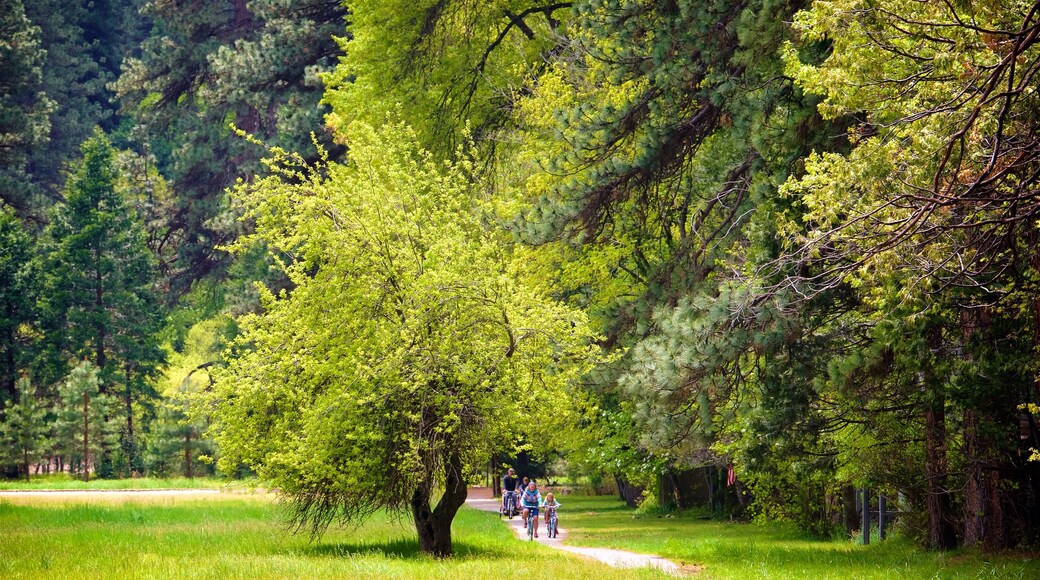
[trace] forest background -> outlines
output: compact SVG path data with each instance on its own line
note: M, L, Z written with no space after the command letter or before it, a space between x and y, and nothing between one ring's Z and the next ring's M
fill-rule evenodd
M231 402L238 395L267 414L291 418L285 400L251 400L235 388L271 370L256 392L314 393L315 401L342 370L336 361L378 359L379 369L430 385L409 354L382 348L421 336L456 377L502 373L502 378L539 386L536 400L552 406L551 422L528 431L515 426L525 415L486 415L495 402L465 394L485 415L513 428L496 432L491 448L474 443L488 433L474 429L459 468L476 470L495 453L503 461L560 459L569 471L641 491L644 503L689 507L680 492L682 474L702 468L709 478L710 509L793 521L821 536L855 520L854 488L867 486L898 498L901 526L931 548L979 545L994 550L1040 542L1040 177L1037 77L1040 3L1005 1L975 2L0 0L0 404L6 477L65 470L99 477L213 473L218 456L225 476L271 464L254 437L268 426ZM387 263L405 251L467 259L475 270L436 269L451 259L418 263L441 280L418 310L480 330L459 343L459 331L365 336L379 351L335 351L313 356L306 377L266 364L282 338L320 337L330 322L321 313L337 297L324 291L362 272L374 286L402 282L353 251L390 240ZM482 349L498 327L482 326L494 316L518 313L539 336L554 336L543 350L516 356L510 333L508 373ZM341 237L342 212L388 237ZM337 321L362 335L368 301ZM412 388L407 381L378 385L372 393L391 398ZM384 220L375 195L416 222ZM312 469L299 455L278 458L289 473ZM429 305L470 304L471 319ZM304 505L304 520L321 526L328 514ZM379 169L365 179L339 160ZM309 203L314 191L347 192ZM558 366L550 381L531 369ZM732 465L738 482L724 485Z

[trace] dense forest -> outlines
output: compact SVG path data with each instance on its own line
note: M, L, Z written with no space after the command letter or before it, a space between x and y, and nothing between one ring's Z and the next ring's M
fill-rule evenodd
M0 0L0 466L8 479L62 471L84 477L121 478L143 475L257 474L291 498L296 524L314 531L388 507L411 511L424 551L450 554L450 522L465 497L465 479L489 464L528 458L632 492L645 504L689 508L682 484L694 470L708 478L706 506L718 515L790 520L823 537L854 526L857 489L866 487L893 498L902 528L931 548L1037 546L1040 536L1040 3L1027 1L523 0L96 0L89 2Z

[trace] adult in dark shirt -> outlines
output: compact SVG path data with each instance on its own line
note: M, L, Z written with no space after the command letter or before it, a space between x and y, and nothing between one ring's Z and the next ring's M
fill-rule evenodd
M509 510L516 504L517 498L517 487L519 482L515 474L514 469L509 468L506 475L503 479L503 501L502 512L508 514Z
M503 480L503 489L506 491L515 492L517 484L519 480L515 475L515 472L513 468L509 468L506 475Z

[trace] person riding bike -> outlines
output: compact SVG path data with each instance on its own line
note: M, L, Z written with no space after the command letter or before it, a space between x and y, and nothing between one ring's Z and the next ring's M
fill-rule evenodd
M549 533L550 538L554 537L554 532L551 525L551 518L557 508L558 508L562 505L556 501L553 492L548 492L542 505L544 512L544 516L546 524L546 528Z
M509 468L506 475L503 479L503 500L502 513L506 514L512 517L512 510L516 504L517 488L519 481L513 468Z
M532 517L533 533L534 537L538 538L538 510L542 500L540 492L537 489L536 485L533 481L528 484L527 488L521 495L521 504L523 508L523 518L526 526L529 513Z

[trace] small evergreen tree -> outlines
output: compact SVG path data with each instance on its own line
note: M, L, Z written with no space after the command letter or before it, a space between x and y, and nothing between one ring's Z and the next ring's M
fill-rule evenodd
M72 369L66 380L59 387L59 402L55 410L54 434L52 452L60 458L70 471L79 471L87 480L92 457L96 459L115 446L119 421L105 418L111 415L112 402L111 398L99 392L99 369L90 362L85 360Z
M47 410L35 393L35 389L27 377L23 376L17 382L18 399L9 403L4 411L4 421L0 428L0 453L5 461L19 464L19 470L26 481L30 481L31 465L40 459L46 447L46 437L50 427L45 421Z
M156 418L147 437L144 455L145 466L150 474L161 476L180 474L188 478L213 473L212 463L199 462L199 456L212 456L216 450L212 440L204 436L205 426L203 421L190 418L185 412L185 404L180 397L174 396L165 400L158 410Z

